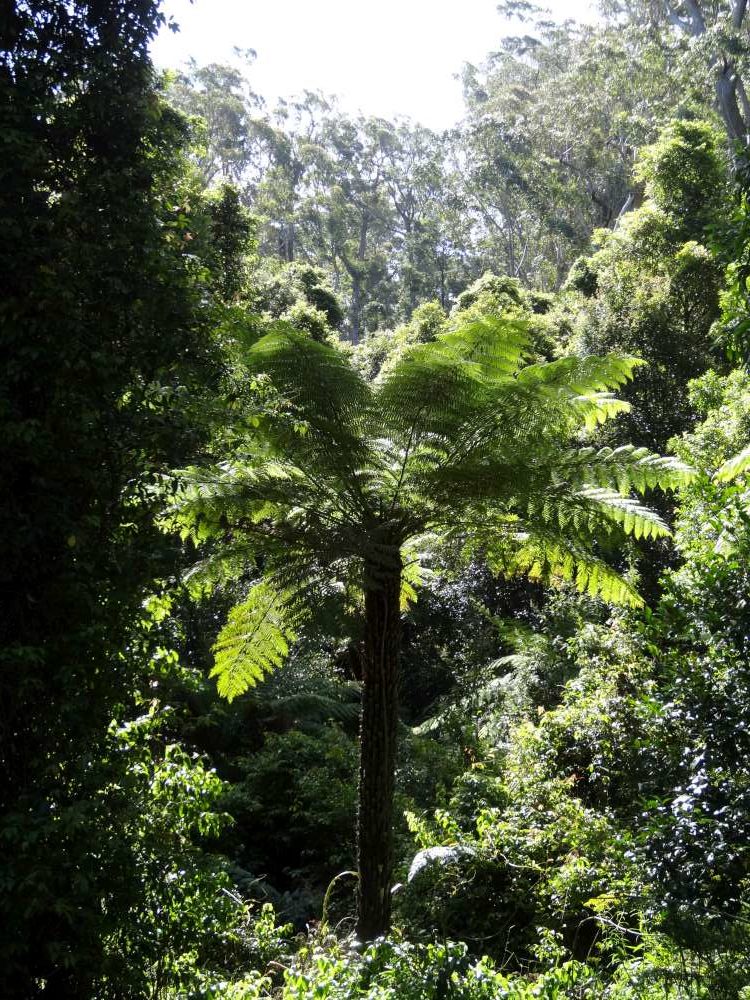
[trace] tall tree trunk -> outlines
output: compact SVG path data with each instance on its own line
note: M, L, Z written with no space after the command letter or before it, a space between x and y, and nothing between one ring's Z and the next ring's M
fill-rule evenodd
M366 575L365 606L365 639L360 747L359 795L357 848L358 854L359 888L357 933L360 940L369 941L386 933L390 927L392 850L392 818L397 726L397 666L400 643L400 564L397 569L377 567Z
M361 283L358 274L352 274L352 294L351 317L351 340L353 345L357 346L360 340L362 301Z
M716 87L717 103L730 139L746 141L749 126L744 121L740 110L738 98L738 84L739 80L734 65L729 61L723 60L720 68L717 68Z

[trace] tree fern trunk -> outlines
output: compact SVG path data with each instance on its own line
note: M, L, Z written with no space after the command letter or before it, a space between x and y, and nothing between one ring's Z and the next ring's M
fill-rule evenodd
M390 924L392 849L392 822L397 720L397 666L400 641L400 570L381 571L368 576L368 588L365 593L365 640L360 747L358 834L359 897L357 934L361 941L370 941L388 931Z

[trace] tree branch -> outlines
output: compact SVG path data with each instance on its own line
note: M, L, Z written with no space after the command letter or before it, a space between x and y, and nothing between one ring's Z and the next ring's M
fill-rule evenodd
M683 0L684 4L687 9L690 20L690 33L695 36L698 36L705 33L706 29L706 23L702 12L697 0Z

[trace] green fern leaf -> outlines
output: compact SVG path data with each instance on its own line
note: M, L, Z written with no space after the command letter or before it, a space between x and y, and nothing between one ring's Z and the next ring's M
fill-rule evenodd
M266 582L260 582L251 588L244 602L233 609L213 648L215 663L210 675L217 678L218 693L230 701L264 679L266 675L283 663L296 636L295 625L299 615L288 595L282 594Z
M658 514L629 497L608 489L599 487L586 487L576 494L588 504L592 504L608 519L620 525L626 534L632 534L637 538L669 537L671 532L668 526ZM595 530L595 521L591 528Z
M750 470L750 445L721 465L714 475L715 482L723 483L727 483L737 478Z
M487 316L473 321L457 330L444 334L437 338L434 350L446 352L462 361L476 365L482 377L491 380L514 374L525 356L530 352L530 342L527 323L498 316Z

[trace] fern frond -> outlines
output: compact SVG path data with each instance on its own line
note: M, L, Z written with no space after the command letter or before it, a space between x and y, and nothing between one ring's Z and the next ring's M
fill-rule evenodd
M339 417L350 418L353 414L357 419L367 408L371 399L371 392L368 384L348 361L345 355L332 346L318 342L280 321L250 348L246 356L246 366L251 371L269 376L276 389L300 406L303 416L313 423L321 422L326 426L330 425L332 413Z
M254 564L257 554L257 546L241 542L221 546L193 565L183 574L182 581L193 600L200 600L206 597L219 587L241 578Z
M499 316L486 316L468 323L457 330L440 335L434 343L433 350L447 353L458 360L476 365L483 378L492 380L497 378L514 374L518 369L522 361L530 352L530 339L527 324L519 320L512 320Z
M376 398L386 426L408 437L418 428L420 439L435 436L445 443L450 443L465 425L475 420L487 404L487 385L515 374L530 344L525 323L487 316L460 329L440 336L432 343L417 345L403 355L398 362L387 370L376 386Z
M476 383L473 372L454 357L430 343L416 346L396 363L375 387L375 396L383 425L391 435L395 432L407 445L415 432L420 437L436 436L448 442L469 417L478 411Z
M243 603L232 610L214 645L215 664L210 676L217 678L218 693L230 701L264 679L266 675L283 663L296 636L296 627L302 614L294 594L280 592L263 580L252 587Z
M646 538L669 537L671 532L668 526L658 514L634 500L615 491L600 487L589 487L578 491L577 496L599 509L607 519L619 525L626 534L632 535L637 539Z
M502 458L481 460L470 455L465 460L426 471L423 478L432 493L444 504L449 518L453 517L451 509L456 502L501 499L511 501L514 496L529 496L534 494L533 479L535 475L542 480L542 487L549 479L548 475L539 475L539 469L518 456L513 455L505 462Z
M416 542L412 542L402 547L401 552L402 571L401 576L400 606L402 611L406 611L412 604L416 603L419 591L432 574L425 564L426 554L418 549Z
M520 382L542 384L548 387L567 388L575 395L586 396L609 391L620 387L632 379L636 367L644 364L643 360L624 354L613 353L602 356L569 356L550 362L526 366L518 375Z
M588 523L582 525L578 534L573 525L569 530L557 529L553 522L546 526L535 520L528 520L487 508L480 508L473 514L471 523L456 528L453 534L457 542L464 541L462 557L468 561L480 555L495 575L508 577L523 576L541 583L568 582L580 590L610 603L640 606L643 602L634 587L615 570L592 551ZM600 514L597 534L602 534ZM585 517L589 516L588 510L584 510Z
M247 351L244 364L251 373L268 377L276 392L292 406L298 427L290 429L281 420L267 421L263 429L264 435L275 441L282 452L288 455L297 453L314 458L319 468L345 472L354 464L370 463L372 457L367 446L367 428L373 421L371 387L359 374L341 351L329 345L319 343L280 321Z
M727 483L737 478L750 470L750 445L740 452L723 463L719 468L714 475L715 481L719 483Z
M259 460L254 464L237 460L201 470L181 470L183 485L165 513L162 521L168 529L180 531L183 538L191 538L197 543L226 534L227 528L241 526L245 535L253 534L289 544L317 531L321 535L334 530L336 525L355 520L361 509L361 487L356 476L350 477L350 490L345 489L337 480L306 473L290 462ZM269 532L268 524L274 524L273 534Z
M540 582L550 582L556 579L572 583L579 591L609 603L638 607L643 605L643 600L631 584L603 560L597 557L588 549L572 540L540 531L528 531L516 535L517 547L505 570L508 575L522 574Z
M493 618L499 637L504 644L509 646L518 654L525 654L529 646L539 640L539 635L529 626L511 619ZM508 657L501 657L498 662L508 659Z
M571 401L571 408L583 422L585 429L590 431L609 420L621 414L630 412L631 407L629 403L619 399L606 392L599 392L574 397Z
M285 715L293 717L302 723L321 722L331 719L343 723L356 722L360 712L359 699L347 701L314 691L303 691L274 699L264 704L265 711L271 716Z
M225 521L235 516L262 516L264 508L272 504L290 505L307 489L306 476L292 463L259 460L255 463L236 460L201 469L191 467L177 471L181 486L165 513L165 519L170 519L189 529L201 541L208 537Z
M613 449L606 447L598 450L588 447L570 450L562 454L559 461L560 477L569 479L580 484L587 482L603 487L615 487L621 494L633 490L642 493L650 489L674 489L689 484L696 476L695 470L675 457L658 455L645 448L636 448L630 444Z

